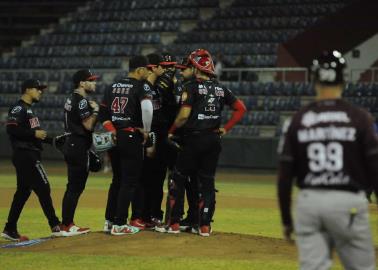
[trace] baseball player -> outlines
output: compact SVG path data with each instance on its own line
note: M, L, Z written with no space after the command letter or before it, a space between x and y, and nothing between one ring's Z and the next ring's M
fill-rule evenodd
M101 106L100 120L107 131L113 132L116 139L116 146L109 151L113 172L113 178L109 190L106 210L104 231L109 232L113 235L121 235L138 233L139 229L133 226L127 225L128 209L133 198L140 176L143 163L144 149L144 145L150 132L153 113L153 108L151 100L152 96L150 86L145 83L150 71L147 69L148 61L145 56L134 56L129 61L129 72L127 77L117 82L113 83L105 93Z
M180 220L180 231L188 231L197 230L198 226L198 209L197 205L198 199L198 182L195 174L188 177L184 183L185 187L185 191L188 205L188 208L186 217ZM194 68L189 62L188 56L181 59L180 63L176 64L176 69L178 69L182 79L177 81L175 85L175 90L176 102L181 105L181 97L184 85L190 83L191 80L195 80L194 73ZM181 132L176 132L176 136L181 137L179 134ZM183 208L181 217L185 212Z
M214 75L214 66L211 56L207 50L199 49L190 54L189 60L194 69L194 73L197 79L184 86L183 92L181 97L182 103L179 113L169 131L168 138L172 137L178 128L182 128L183 136L183 140L182 144L183 150L179 153L175 169L169 181L169 196L167 214L168 217L165 226L155 227L157 232L180 233L179 225L184 193L184 184L187 178L191 175L196 175L201 187L199 192L202 194L199 204L199 234L202 236L210 236L211 230L210 223L215 210L215 195L214 178L218 160L221 149L220 140L220 135L225 135L242 117L246 110L244 104L234 96L230 90L211 79ZM225 104L232 107L234 111L233 116L224 127L220 127L221 121L221 114Z
M41 160L42 142L46 143L51 143L52 139L47 136L47 132L41 128L39 120L33 111L32 104L40 101L43 90L48 87L41 84L38 80L30 79L23 82L21 89L22 93L21 99L9 109L6 126L13 150L12 162L16 169L17 181L17 189L14 195L8 217L8 221L1 235L8 240L19 241L28 240L27 236L21 236L18 232L17 227L17 223L22 210L32 191L36 193L44 213L47 218L52 231L52 236L60 236L60 222L55 213L50 193L50 185L48 181L47 175L42 165Z
M71 135L67 137L63 150L64 156L67 165L68 179L67 187L63 198L62 207L62 225L63 236L71 236L88 233L91 229L75 225L74 220L74 216L78 201L85 187L89 172L90 157L91 155L89 151L92 143L92 134L97 120L97 116L99 112L99 105L94 101L90 101L88 95L95 92L97 76L91 73L90 70L79 70L73 75L74 91L66 100L64 107L65 119L65 131Z
M167 168L166 148L167 148L165 140L169 126L168 120L163 111L163 100L161 90L156 85L157 79L164 74L165 68L161 64L164 60L160 54L156 53L147 55L150 73L146 81L151 89L153 109L153 116L151 129L156 135L156 143L154 147L147 148L145 157L143 163L143 168L138 188L132 204L132 217L130 224L140 229L149 228L161 223L162 217L161 204L163 196L163 184L165 179Z
M278 194L283 226L284 237L289 240L295 226L296 240L299 250L300 269L313 270L330 269L332 262L332 249L335 248L345 269L375 270L375 256L369 224L367 199L364 190L371 185L378 193L378 141L373 129L373 121L371 115L363 109L354 106L342 99L342 95L344 79L343 73L346 63L339 51L326 51L313 61L312 70L316 93L316 100L298 111L283 127L284 133L279 145L280 162L278 180ZM299 190L296 206L296 218L294 227L291 215L291 190L294 177Z

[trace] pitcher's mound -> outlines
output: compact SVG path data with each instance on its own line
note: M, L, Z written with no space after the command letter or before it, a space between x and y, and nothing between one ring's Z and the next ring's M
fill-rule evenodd
M114 236L108 235L101 232L94 232L84 235L74 237L56 238L31 247L15 248L19 251L27 251L75 254L135 256L157 256L180 257L190 257L236 259L244 259L263 258L272 259L280 257L287 259L291 258L296 260L296 249L294 245L279 239L240 234L229 233L213 232L210 237L203 237L188 233L181 233L177 235L147 231L143 231L134 235Z

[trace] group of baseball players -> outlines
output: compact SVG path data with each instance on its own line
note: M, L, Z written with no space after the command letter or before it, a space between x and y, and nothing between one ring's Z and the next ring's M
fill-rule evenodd
M111 84L106 90L100 105L91 98L96 88L96 76L88 70L79 70L73 76L73 90L64 103L64 115L65 135L51 137L41 128L38 118L34 113L32 105L40 100L43 92L47 87L35 79L26 80L21 87L22 95L19 101L9 109L6 126L13 150L12 161L16 169L17 187L2 236L10 240L19 241L28 239L18 233L17 223L22 210L32 191L36 193L54 236L72 236L88 233L91 229L75 225L74 220L75 210L88 178L89 171L98 171L102 163L93 149L93 131L98 121L111 137L111 146L108 150L113 174L106 207L104 232L114 235L134 234L145 229L177 234L184 229L203 236L210 236L212 219L215 209L215 194L214 177L221 148L220 140L242 117L246 110L244 104L216 80L213 60L209 52L201 48L192 52L179 63L169 53L153 53L146 56L139 55L129 58L129 71L126 77ZM68 181L62 204L62 220L56 216L50 193L50 186L41 161L42 143L51 144L62 152L66 163ZM223 128L221 112L226 104L234 110L232 116ZM161 208L163 197L163 184L168 173L168 192L165 216ZM185 189L189 204L188 216L183 219ZM176 78L177 69L181 75L180 81ZM133 211L129 217L130 204Z
M25 240L17 231L17 222L23 207L32 190L37 194L54 236L71 236L89 232L89 228L80 227L74 224L74 214L79 198L85 187L89 170L99 170L97 155L91 151L93 130L97 122L101 123L111 138L112 146L108 151L113 172L112 182L109 188L105 217L104 231L113 235L133 234L145 229L176 234L186 230L204 236L211 236L211 224L215 209L215 193L214 178L221 147L221 139L242 117L246 110L242 102L216 80L212 58L209 52L198 48L178 64L168 53L134 56L129 61L129 72L126 77L113 83L105 92L100 106L87 96L94 92L96 76L88 70L80 70L73 75L74 89L64 105L66 135L51 138L42 128L30 105L40 100L42 92L46 87L37 80L28 80L23 83L21 99L9 109L7 129L13 148L12 160L17 172L17 188L2 236L11 240ZM277 187L284 237L290 241L294 229L299 250L300 269L311 270L330 269L332 262L332 251L335 247L345 269L375 270L375 254L369 224L366 190L373 190L378 195L378 140L371 115L363 109L350 104L342 99L346 61L337 50L325 52L313 61L311 68L316 95L315 101L304 107L284 123L278 151L280 159ZM49 183L41 163L42 143L52 144L63 151L68 170L68 182L62 205L62 221L57 217L51 200ZM296 218L294 223L291 214L291 192L294 179L300 191L296 202ZM225 104L233 109L232 117L221 127L221 114ZM168 174L168 192L165 215L161 208L163 197L163 185ZM184 198L186 190L189 208L184 219ZM182 80L177 80L175 76L176 69L180 70ZM133 210L129 216L129 205Z

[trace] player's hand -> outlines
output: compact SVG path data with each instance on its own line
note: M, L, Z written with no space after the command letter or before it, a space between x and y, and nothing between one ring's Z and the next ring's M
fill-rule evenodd
M116 130L115 130L111 132L112 134L112 138L114 145L117 141L117 135Z
M146 148L146 156L150 158L153 158L155 156L156 150L155 146L151 146L151 147Z
M174 134L170 133L168 135L168 139L172 139L173 136L174 138Z
M143 136L143 140L142 144L144 145L146 142L148 138L149 134L150 133L143 130L145 129L141 128L136 128Z
M293 227L288 225L284 225L283 228L283 235L285 240L289 242L293 242L292 236L293 232Z
M99 106L96 102L92 100L93 101L89 101L89 104L91 108L92 108L94 112L99 112Z
M44 140L47 136L47 132L44 130L36 130L35 133L35 137L38 139Z
M227 130L224 128L219 128L219 132L220 136L223 136L227 134Z

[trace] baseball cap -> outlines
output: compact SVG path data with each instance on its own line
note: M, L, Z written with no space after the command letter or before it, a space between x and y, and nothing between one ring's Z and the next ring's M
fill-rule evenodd
M43 90L47 88L47 85L43 85L39 80L35 79L28 79L23 82L21 88L22 92L24 92L29 88L36 88L40 90Z
M175 65L176 68L181 69L185 69L190 67L190 65L189 61L187 57L183 57L180 62Z
M162 53L163 61L160 62L160 65L165 66L173 66L177 64L177 61L175 61L175 57L171 55L171 54L167 52L164 52Z
M95 75L88 69L84 69L76 72L73 76L73 82L76 84L80 83L82 81L93 81L98 79L100 77L96 75Z
M146 56L138 55L137 56L133 56L129 61L129 69L132 70L143 67L147 67L148 63L149 64L148 60Z
M149 63L148 63L147 67L151 68L152 67L156 67L161 64L160 63L164 61L163 57L159 54L155 53L150 53L152 54L148 54L147 57Z

